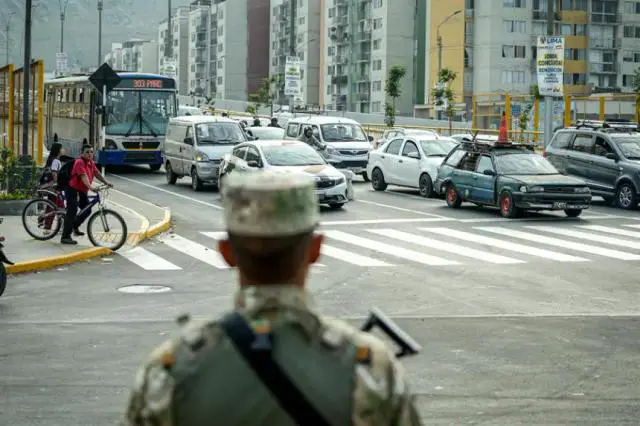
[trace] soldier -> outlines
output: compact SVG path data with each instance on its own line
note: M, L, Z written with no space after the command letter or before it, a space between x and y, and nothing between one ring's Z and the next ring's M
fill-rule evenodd
M319 208L313 179L305 175L281 174L266 171L261 173L231 174L222 189L228 238L219 242L219 251L229 265L239 269L239 287L234 310L219 321L209 321L199 325L191 324L187 317L179 318L184 327L180 335L157 348L140 372L129 402L125 424L130 426L279 425L388 425L411 426L420 424L403 368L383 341L340 320L321 317L305 288L310 267L320 256L323 237L315 232L319 223Z

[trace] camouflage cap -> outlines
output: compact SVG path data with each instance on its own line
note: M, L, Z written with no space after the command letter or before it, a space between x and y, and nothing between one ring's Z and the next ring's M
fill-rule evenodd
M222 197L226 224L228 232L249 236L271 237L288 236L312 230L318 225L320 216L318 200L315 191L315 181L310 175L293 173L281 173L265 171L252 173L231 173L226 179L222 188Z

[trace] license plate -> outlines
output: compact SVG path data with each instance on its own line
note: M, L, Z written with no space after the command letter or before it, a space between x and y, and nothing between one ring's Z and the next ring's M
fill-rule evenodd
M565 202L554 202L553 207L559 209L563 209L567 207L567 203Z
M325 193L316 192L316 194L320 200L324 199L326 197Z

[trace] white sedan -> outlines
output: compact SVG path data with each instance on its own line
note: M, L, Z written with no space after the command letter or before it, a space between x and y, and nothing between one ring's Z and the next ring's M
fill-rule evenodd
M434 196L433 183L437 176L438 169L444 159L458 144L456 140L444 137L433 137L427 134L413 135L392 139L370 153L367 169L367 174L371 177L372 187L377 191L384 191L388 185L394 185L419 189L420 195L426 197Z
M293 140L256 140L236 145L231 154L224 155L219 168L219 178L220 186L224 185L223 178L230 173L243 172L258 172L264 170L274 170L286 173L305 173L313 176L316 181L316 190L320 203L329 205L333 209L339 209L349 201L354 199L352 180L355 175L349 171L340 171L331 165L313 148L304 142Z

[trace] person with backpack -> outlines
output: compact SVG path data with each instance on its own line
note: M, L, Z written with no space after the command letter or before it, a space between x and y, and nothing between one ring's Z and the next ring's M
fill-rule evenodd
M39 189L45 189L58 194L57 196L51 195L47 195L47 199L51 201L59 207L57 208L64 208L64 203L57 187L57 182L58 174L62 166L61 157L64 153L64 151L61 144L56 142L52 146L40 179L39 182ZM44 217L39 219L39 225L45 229L50 231L55 216L50 214L53 210L47 206Z
M75 236L81 236L85 234L78 229L88 216L88 214L84 214L78 218L77 214L79 208L81 210L89 204L88 192L91 188L94 177L109 186L114 186L104 178L93 161L94 149L91 145L83 145L81 157L67 163L62 167L58 177L58 185L64 185L64 190L67 206L61 243L74 245L78 243L71 238L72 231Z

